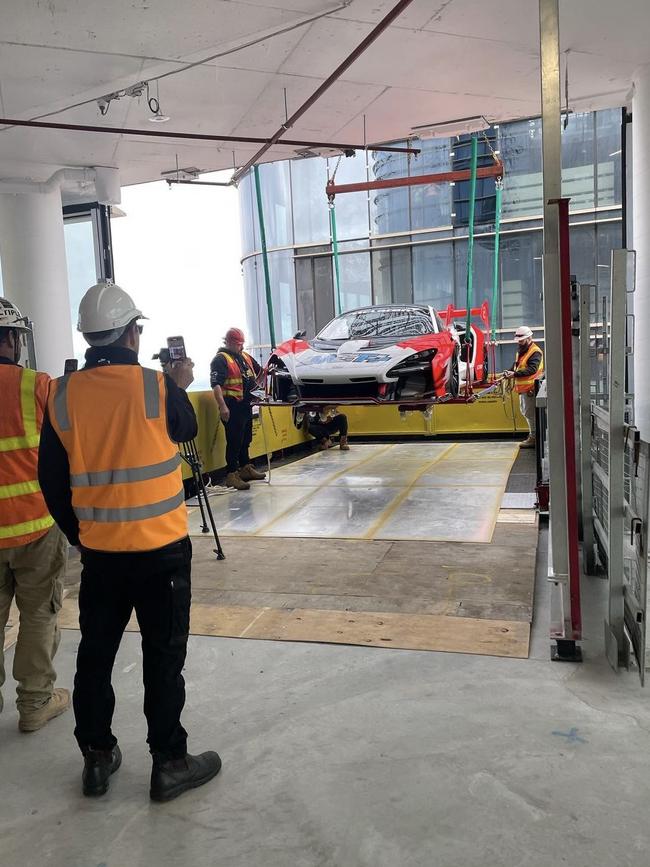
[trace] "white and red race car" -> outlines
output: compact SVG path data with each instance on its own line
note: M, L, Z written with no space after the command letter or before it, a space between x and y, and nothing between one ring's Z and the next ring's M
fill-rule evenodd
M270 401L282 403L333 403L337 404L425 402L457 396L469 373L472 384L486 381L488 372L487 355L487 303L471 313L479 314L485 329L472 323L469 344L465 340L465 327L454 321L466 312L449 307L441 315L428 305L391 305L367 307L343 313L334 319L313 339L307 342L301 333L278 346L272 354L267 365L267 394Z

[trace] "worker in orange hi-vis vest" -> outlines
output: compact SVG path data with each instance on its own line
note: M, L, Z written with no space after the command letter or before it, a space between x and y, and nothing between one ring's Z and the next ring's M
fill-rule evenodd
M262 374L262 369L255 359L243 349L245 337L241 329L232 326L226 333L223 345L211 362L210 381L226 436L226 470L225 485L240 490L249 490L251 481L265 480L265 474L254 467L249 454L253 431L252 401L254 388Z
M0 298L0 393L3 397L0 415L0 637L7 623L12 601L16 602L20 618L13 663L13 674L17 684L18 727L23 733L36 731L71 706L68 689L54 688L56 677L53 662L60 636L57 624L57 613L61 606L63 581L67 558L67 546L65 538L50 516L38 483L38 447L50 379L48 375L19 365L25 334L30 330L19 310L8 299ZM0 643L0 689L5 680L3 647Z
M527 326L520 326L515 332L518 348L514 366L503 374L508 378L514 378L515 391L519 394L521 411L529 426L529 437L519 444L521 448L535 448L536 442L536 409L535 402L540 380L544 374L544 361L542 349L533 342L533 331Z
M144 703L152 765L150 795L153 801L167 801L212 779L221 769L220 757L211 750L194 756L187 753L187 733L180 722L186 694L183 675L190 624L192 546L190 542L178 443L190 441L197 435L196 415L184 389L194 380L190 358L172 364L169 374L139 366L138 356L143 315L124 289L105 281L90 288L80 302L78 327L88 344L85 367L51 382L39 453L39 479L49 509L71 544L80 547L82 567L79 600L80 643L77 654L73 701L76 724L75 735L84 758L81 787L85 796L101 796L108 791L111 775L118 770L122 757L112 726L115 698L111 683L113 664L126 626L135 609L142 640Z

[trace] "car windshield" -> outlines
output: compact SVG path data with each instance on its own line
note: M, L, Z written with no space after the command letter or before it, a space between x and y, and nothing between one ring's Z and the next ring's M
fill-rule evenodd
M375 307L344 314L331 321L317 336L324 340L343 340L376 337L394 338L411 337L430 333L435 330L430 317L426 311L415 308L389 308Z

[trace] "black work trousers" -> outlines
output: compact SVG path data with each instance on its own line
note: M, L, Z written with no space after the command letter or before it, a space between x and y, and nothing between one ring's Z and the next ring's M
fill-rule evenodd
M252 407L248 401L238 401L233 398L226 398L226 404L230 412L229 420L225 423L226 443L226 455L227 473L233 473L250 463L249 448L252 441Z
M188 537L156 551L137 553L105 553L82 549L82 571L79 598L79 615L81 634L74 685L73 701L76 724L75 735L82 752L88 749L110 750L117 742L111 730L115 699L110 679L115 658L124 631L135 608L142 639L144 698L144 711L148 725L148 742L151 752L165 759L183 757L186 753L187 734L179 721L185 700L185 685L182 671L186 657L191 597L191 543Z
M342 436L347 436L348 430L348 423L347 416L343 413L335 415L329 422L323 422L310 423L308 427L309 433L317 439L324 439L328 438L333 434L338 433Z

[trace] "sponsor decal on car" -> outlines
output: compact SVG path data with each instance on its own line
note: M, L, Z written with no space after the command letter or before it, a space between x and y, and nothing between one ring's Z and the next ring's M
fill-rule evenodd
M313 355L307 359L295 361L297 366L307 366L325 364L330 364L338 362L351 363L377 363L388 362L394 357L389 354L383 354L377 353L365 352L363 353L325 354Z

